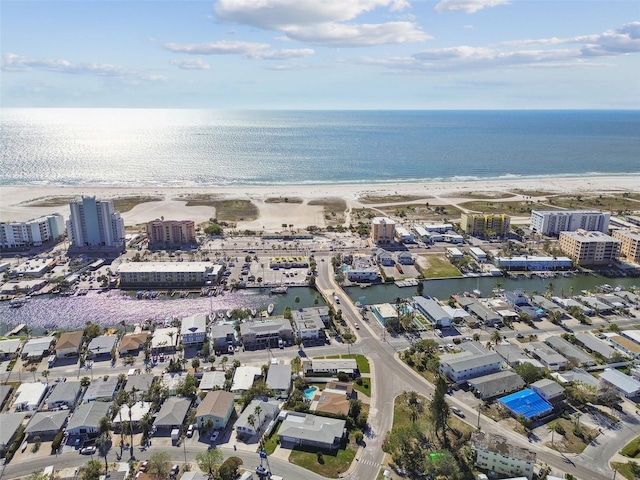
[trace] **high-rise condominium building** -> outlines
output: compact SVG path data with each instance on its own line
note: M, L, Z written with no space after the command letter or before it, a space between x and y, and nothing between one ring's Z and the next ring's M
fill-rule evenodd
M395 231L395 223L392 219L385 217L375 217L372 219L371 232L371 238L374 243L379 244L391 243L394 239Z
M579 265L590 265L607 264L619 257L621 242L614 238L601 232L578 229L573 232L561 232L559 238L559 245L561 250Z
M592 210L532 210L531 215L531 229L536 232L543 235L558 235L563 231L575 231L579 229L590 231L598 231L604 233L608 233L610 214Z
M119 212L115 211L113 202L109 200L104 201L98 200L94 197L83 197L80 201L70 202L70 209L71 216L67 224L68 235L73 246L80 248L85 247L122 247L124 236L124 222Z
M63 235L65 231L65 224L63 216L57 213L22 222L0 222L0 248L5 249L30 247L39 246L49 241L57 239Z

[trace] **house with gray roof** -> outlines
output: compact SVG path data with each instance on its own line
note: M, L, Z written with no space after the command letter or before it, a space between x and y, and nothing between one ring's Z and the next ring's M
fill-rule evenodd
M486 349L476 342L468 342L459 346L464 350L459 353L442 355L440 358L440 372L446 376L455 383L498 372L502 369L502 358L497 354Z
M274 348L278 347L279 340L286 342L293 342L293 330L289 321L283 317L277 317L267 321L253 321L240 324L240 335L245 349Z
M495 352L502 357L507 364L512 367L521 363L523 359L528 359L526 353L520 348L516 345L510 343L506 345L500 344L493 347Z
M602 314L608 314L613 312L614 308L600 301L596 297L588 296L577 296L576 299L584 304L590 308L595 312Z
M21 344L22 340L18 338L14 339L10 339L0 340L0 360L8 359L16 357Z
M595 377L584 370L577 368L571 369L573 370L562 372L555 372L551 374L559 383L564 384L570 384L581 383L595 388L599 388L599 381Z
M458 300L458 304L465 310L470 313L487 326L494 327L498 325L502 325L502 317L497 313L480 302L476 299L469 297L460 297Z
M620 354L608 343L597 338L593 335L586 333L576 333L575 336L576 340L581 344L589 351L598 354L608 362L611 362L620 357Z
M622 299L624 301L637 307L640 306L640 295L635 294L635 293L624 290L616 292L616 290L612 293Z
M57 411L46 411L34 413L27 425L24 432L32 439L38 436L45 438L46 437L53 437L63 428L67 420L68 414L67 410L61 410Z
M105 378L101 377L94 380L91 383L88 387L83 397L83 403L98 401L105 402L110 402L113 400L119 381L117 376L113 375Z
M596 364L595 359L560 336L550 336L544 342L577 366L592 366Z
M228 347L234 344L235 340L235 328L233 324L222 323L224 324L218 324L211 327L210 335L209 335L213 343L213 347L216 352L227 351Z
M491 374L467 380L467 382L477 396L484 400L513 392L519 390L525 386L524 380L515 372L509 370L505 370Z
M202 378L200 382L199 389L202 391L207 391L214 390L217 386L218 390L223 388L226 380L224 371L217 370L215 371L208 371L204 372Z
M23 359L38 360L43 358L45 354L49 354L56 340L55 336L49 336L47 337L34 338L27 341L24 345L21 352L21 356Z
M626 302L620 297L612 293L604 293L600 294L596 294L595 297L597 300L608 305L617 310L624 309L629 307L628 303Z
M346 424L345 420L334 419L297 412L286 411L281 413L282 422L278 431L278 435L281 446L285 448L299 445L303 446L321 448L332 450L339 447L346 432L345 426Z
M543 310L548 315L555 314L559 314L561 319L567 316L566 311L562 307L541 295L532 295L531 299L533 303Z
M89 358L99 359L106 358L111 358L111 351L115 348L117 341L117 336L113 335L102 335L92 339L87 347L87 351Z
M136 398L139 400L148 393L155 379L155 375L151 373L139 373L141 374L129 375L125 383L124 390L127 392L132 392L135 388L136 394Z
M637 380L615 369L607 368L600 375L601 380L611 385L626 397L634 399L640 395L640 381Z
M422 315L433 325L437 327L450 327L453 319L449 315L435 299L429 297L419 296L413 296L413 305L421 315Z
M63 406L73 409L78 401L82 390L81 383L77 381L69 381L65 382L57 382L53 387L52 391L46 399L45 402L49 410L57 409Z
M294 321L299 320L310 320L308 319L319 320L326 328L328 325L330 320L329 313L329 308L326 306L322 307L314 307L302 308L297 310L293 310L292 314Z
M520 290L516 290L512 291L504 291L504 297L506 302L513 307L516 312L525 314L532 319L536 319L540 316L537 310L530 302L528 297Z
M0 411L2 411L13 389L13 385L0 385Z
M240 415L235 423L235 426L238 436L245 437L251 437L259 432L266 432L265 426L278 417L279 412L280 414L279 402L275 401L264 402L258 399L253 399ZM249 420L249 416L253 416L253 426ZM260 413L256 414L256 407L259 407Z
M111 404L106 402L92 402L79 405L69 420L66 431L72 436L84 436L96 434L99 430L99 423L101 418L108 416Z
M568 310L572 307L576 307L581 310L584 315L590 316L594 314L594 310L592 308L577 301L572 298L565 298L553 296L552 301L562 307L566 310Z
M343 372L353 377L357 374L358 369L356 359L305 359L302 364L302 368L305 376L336 376L339 372Z
M567 368L568 360L562 355L554 350L543 342L530 342L525 347L533 357L537 359L551 371L563 370Z
M531 384L530 387L532 389L545 400L551 404L555 408L565 400L564 389L561 385L554 381L546 378L545 378Z
M191 400L180 397L170 397L164 401L154 421L154 425L157 429L168 430L179 427L183 424L184 420L191 405Z
M290 364L278 364L270 366L267 374L266 385L279 396L288 395L291 388L292 378L292 370Z
M295 314L293 319L296 335L303 340L316 340L320 338L323 333L325 328L325 324L319 317L301 316L296 317Z
M21 426L23 421L26 416L26 413L21 412L19 413L4 413L0 414L0 455L4 456L14 440L19 427Z

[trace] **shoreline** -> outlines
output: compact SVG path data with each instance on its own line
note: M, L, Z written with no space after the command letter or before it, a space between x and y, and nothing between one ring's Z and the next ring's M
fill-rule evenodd
M244 222L239 228L255 229L263 227L267 229L280 228L283 218L299 227L314 224L319 226L323 217L322 206L307 204L312 200L338 198L346 202L347 210L354 208L368 208L384 204L381 200L374 203L362 201L363 196L381 197L390 196L416 197L409 201L395 201L395 203L419 203L424 199L432 205L453 205L475 199L485 199L493 193L508 192L515 194L511 201L524 199L529 191L540 193L543 199L545 195L599 193L640 193L640 174L592 175L525 177L504 177L481 179L364 183L343 183L244 185L148 186L110 185L0 185L0 221L26 221L39 216L59 212L68 217L68 207L65 202L58 206L28 206L32 202L49 198L88 195L107 200L129 196L144 195L161 197L163 200L139 204L123 214L127 227L162 217L177 219L191 219L199 223L212 218L214 210L211 206L186 206L186 200L180 200L178 196L202 194L218 195L220 199L240 199L249 200L256 204L260 212L258 220ZM268 198L301 198L303 203L264 203ZM495 198L496 202L511 200L507 198Z

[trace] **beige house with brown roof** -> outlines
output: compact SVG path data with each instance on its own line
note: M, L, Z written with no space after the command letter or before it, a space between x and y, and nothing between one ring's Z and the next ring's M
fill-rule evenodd
M118 348L120 355L126 355L138 352L144 345L148 337L148 332L139 333L125 334L121 339L120 344Z
M334 414L338 414L347 415L349 412L350 400L344 392L339 393L327 391L326 390L317 392L314 398L311 402L310 409L312 411Z
M57 358L61 358L80 355L79 354L83 341L83 331L74 331L72 332L63 332L60 336L56 344L55 350Z
M214 429L221 429L225 428L234 410L234 402L235 394L221 390L209 392L197 408L196 417L198 428L204 428L210 419Z

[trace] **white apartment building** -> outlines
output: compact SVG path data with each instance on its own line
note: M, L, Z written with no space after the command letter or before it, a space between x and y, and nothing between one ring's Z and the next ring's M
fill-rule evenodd
M178 287L201 286L219 283L224 269L221 265L213 264L209 262L131 262L120 264L117 270L120 280L120 286L125 287Z
M117 247L124 248L124 221L118 212L114 210L113 202L109 200L104 201L98 200L94 197L83 197L80 201L70 202L70 218L67 223L67 230L72 245L76 247Z
M530 480L532 479L536 460L536 453L530 450L516 446L508 442L506 438L500 435L493 434L482 432L472 432L472 448L476 453L476 465L484 470L512 476L524 476Z
M40 246L44 243L57 239L65 234L65 224L63 216L57 213L22 222L0 222L0 249L18 248Z
M561 232L566 231L575 231L579 229L607 233L609 226L610 214L591 210L532 210L531 215L531 229L539 234L548 235L557 235Z
M397 226L395 229L395 233L399 241L403 243L410 243L414 242L414 234L412 233L407 229L401 226Z

